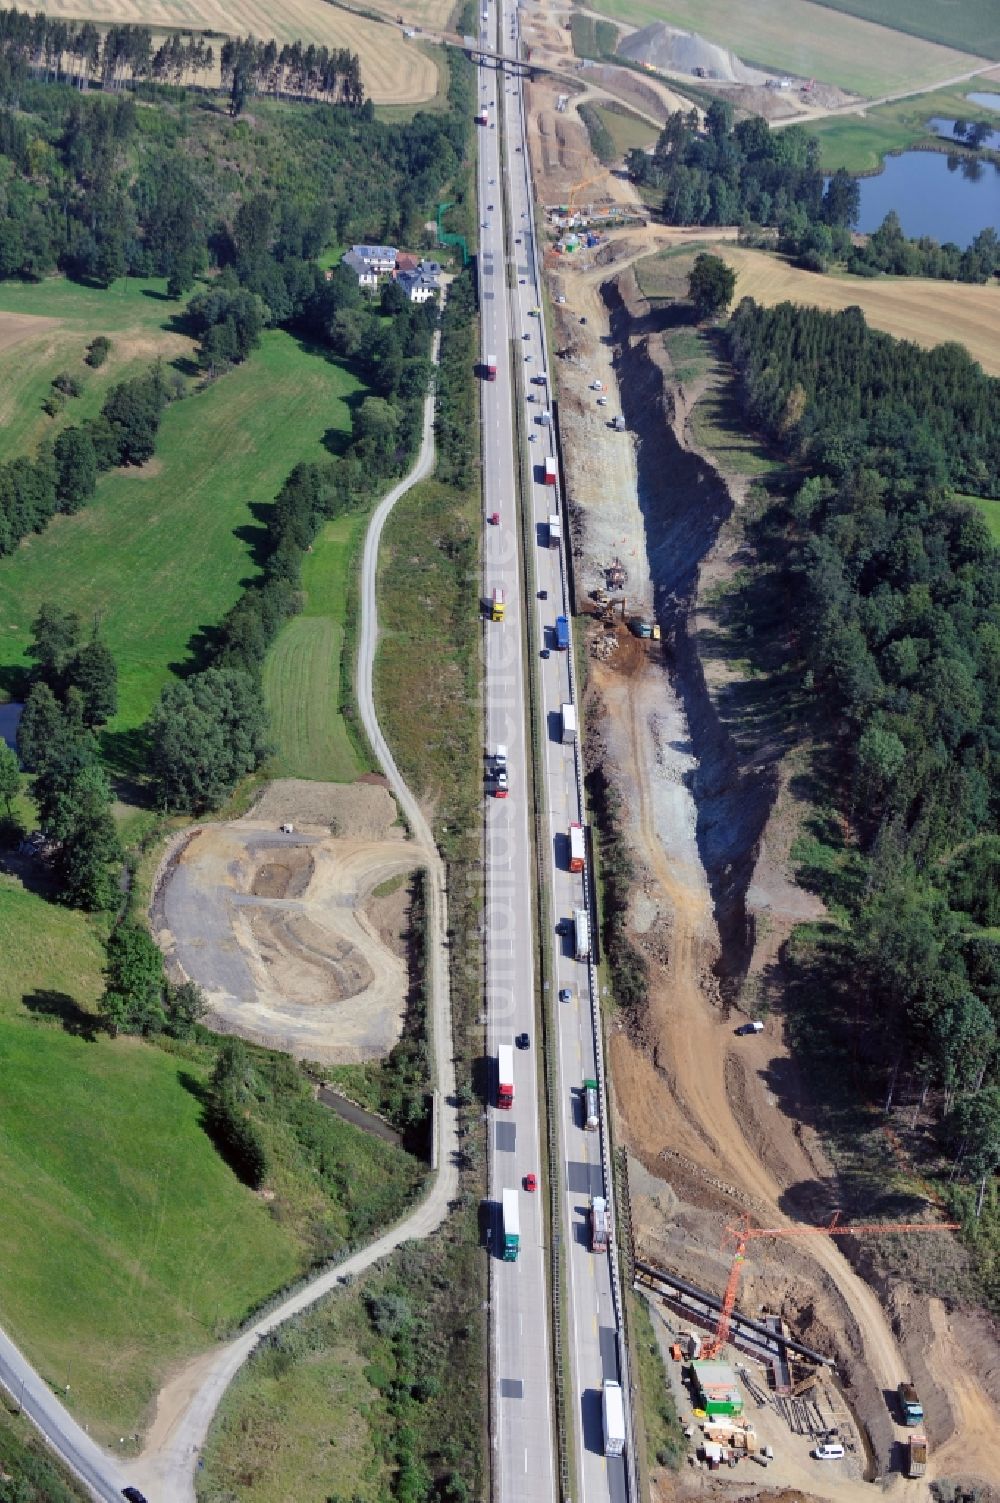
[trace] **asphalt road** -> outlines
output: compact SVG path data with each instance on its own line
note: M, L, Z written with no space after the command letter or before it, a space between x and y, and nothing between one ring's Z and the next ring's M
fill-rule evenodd
M487 752L507 746L510 797L486 799L486 1016L490 1073L489 1168L490 1210L488 1236L492 1357L490 1372L494 1494L503 1503L549 1503L556 1495L547 1266L545 1194L537 1069L533 927L532 848L529 827L529 756L525 722L526 689L513 418L500 133L494 123L479 130L480 277L483 355L496 357L497 380L482 382L483 509L500 522L484 526L484 597L501 587L506 597L505 621L485 623L485 672ZM523 1033L531 1039L529 1049L515 1049L515 1098L511 1110L495 1109L497 1049ZM519 1192L520 1252L517 1261L503 1261L501 1201L504 1188ZM495 123L495 102L503 78L488 64L478 69L479 93ZM484 30L495 40L498 9L494 0ZM539 1177L540 1194L522 1190L526 1174Z
M551 374L543 317L539 264L521 81L483 68L480 80L500 107L506 155L505 192L514 275L508 303L512 357L524 376L512 399L522 403L533 478L524 500L531 508L532 556L525 561L528 592L533 598L537 638L550 653L538 663L544 742L544 790L550 901L554 923L571 919L574 910L586 904L583 878L568 871L568 831L571 821L584 822L578 745L563 745L561 706L576 699L572 677L572 653L555 649L555 619L572 614L562 546L550 546L548 518L559 509L559 487L545 484L544 461L554 450L549 429L539 419L549 407L551 383L534 384L531 377ZM582 1080L599 1076L590 986L597 981L589 965L576 959L572 935L549 934L554 987L542 1004L554 1009L558 1053L559 1157L563 1179L564 1224L559 1228L564 1249L563 1320L569 1348L569 1383L576 1494L588 1501L606 1498L623 1503L628 1495L625 1460L605 1457L600 1392L605 1379L622 1380L610 1256L590 1252L588 1212L591 1195L611 1196L602 1165L602 1135L583 1129ZM489 486L492 463L494 389L506 404L507 360L498 359L498 383L484 383L484 471ZM506 288L498 248L493 257L493 275L484 277L483 330L497 329L496 300L488 292ZM500 0L500 47L517 55L517 9L511 0ZM480 177L481 202L485 201L484 251L500 241L495 197L484 196ZM494 161L496 131L480 131L481 154ZM527 955L532 920L517 914L525 941L517 947ZM528 794L512 781L512 801L524 802L526 822ZM509 424L509 445L514 449L516 429ZM558 1002L561 989L571 992L570 1001ZM595 409L595 421L604 421L604 409ZM494 353L504 356L499 339Z

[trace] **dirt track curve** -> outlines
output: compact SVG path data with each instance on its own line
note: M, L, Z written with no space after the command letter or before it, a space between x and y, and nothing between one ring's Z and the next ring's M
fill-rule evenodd
M441 1224L457 1191L457 1128L447 948L446 871L423 812L401 776L377 721L372 686L374 660L378 637L376 586L378 549L385 522L401 496L432 472L434 457L432 389L426 400L421 451L411 472L379 503L367 530L362 567L361 624L358 657L358 698L363 727L410 825L413 842L428 866L429 931L433 938L429 951L432 1044L437 1082L435 1094L435 1173L428 1193L414 1211L376 1241L317 1277L236 1339L188 1363L161 1391L144 1451L130 1469L130 1475L147 1494L179 1503L195 1503L194 1470L213 1417L230 1382L263 1336L328 1293L348 1277L360 1273L406 1241L428 1236ZM437 361L438 345L436 337L433 358Z

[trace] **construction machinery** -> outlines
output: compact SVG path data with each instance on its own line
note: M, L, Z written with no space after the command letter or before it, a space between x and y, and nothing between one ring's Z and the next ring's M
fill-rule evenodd
M751 1226L749 1216L743 1213L738 1224L726 1228L725 1239L734 1242L735 1250L715 1332L703 1347L702 1357L710 1360L719 1353L727 1341L747 1248L750 1241L765 1237L786 1238L816 1236L871 1236L939 1232L959 1229L960 1224L937 1222L913 1223L840 1224L840 1210L833 1213L829 1225L819 1227L789 1226L768 1229Z

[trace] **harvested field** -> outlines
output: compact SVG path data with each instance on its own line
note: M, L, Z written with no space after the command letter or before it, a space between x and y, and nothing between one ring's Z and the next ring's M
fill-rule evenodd
M210 31L224 36L251 33L263 39L275 38L279 43L295 41L351 50L359 54L366 93L376 103L416 103L434 97L438 84L437 68L432 58L404 38L396 27L385 26L320 0L227 0L40 0L36 8L47 15L90 20L99 25L117 23L143 24L168 31Z
M216 1027L306 1058L333 1063L354 1063L384 1055L400 1037L407 985L400 896L380 889L413 869L418 860L396 820L396 803L378 782L339 786L289 780L273 784L251 814L229 824L198 827L175 846L154 900L153 924L172 970L198 982L207 993Z
M696 33L733 51L746 63L807 79L815 76L868 97L921 88L973 67L976 59L967 53L927 42L804 0L755 0L754 4L734 6L731 0L596 0L595 8L613 18L642 27L660 20Z

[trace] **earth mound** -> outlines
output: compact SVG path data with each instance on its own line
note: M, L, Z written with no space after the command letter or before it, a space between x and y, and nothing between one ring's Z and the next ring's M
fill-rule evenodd
M698 35L673 28L664 23L654 23L626 37L618 46L618 54L628 59L666 72L683 73L696 77L730 83L752 84L763 83L768 75L746 65L731 51L708 41Z

